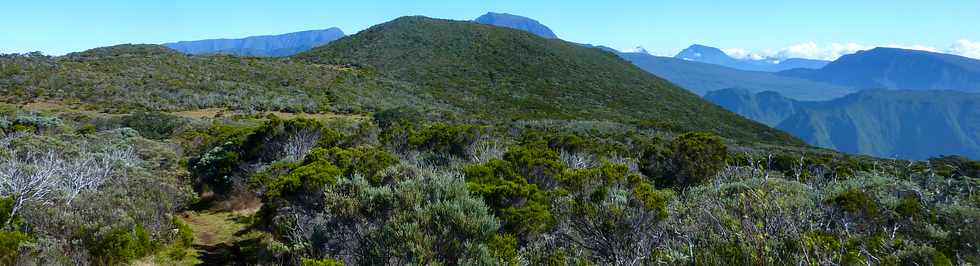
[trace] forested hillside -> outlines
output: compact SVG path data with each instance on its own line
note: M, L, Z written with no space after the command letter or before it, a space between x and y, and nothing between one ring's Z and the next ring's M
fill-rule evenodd
M296 59L308 62L356 66L375 71L384 77L411 82L427 93L473 116L485 119L555 119L633 121L644 121L683 131L698 129L712 131L729 137L757 141L796 141L784 134L740 117L704 101L700 97L640 69L610 53L558 40L544 39L523 31L465 22L442 20L420 17L405 17L378 25L320 48L298 55Z
M980 108L980 95L953 91L904 91L874 90L864 91L833 100L814 102L796 101L782 96L774 92L765 92L754 94L744 90L730 89L707 93L705 99L746 117L786 131L813 145L851 153L893 158L920 159L943 155L957 155L980 159Z

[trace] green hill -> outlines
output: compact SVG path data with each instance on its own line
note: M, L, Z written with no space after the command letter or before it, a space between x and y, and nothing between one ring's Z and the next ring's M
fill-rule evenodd
M297 60L323 64L358 66L391 79L407 81L417 86L423 91L473 117L496 120L517 119L555 119L637 121L651 121L675 131L703 130L714 131L733 138L762 141L796 141L787 135L724 110L660 78L647 73L612 53L558 40L549 40L521 31L466 22L433 19L422 17L404 17L368 29L330 44L296 56Z

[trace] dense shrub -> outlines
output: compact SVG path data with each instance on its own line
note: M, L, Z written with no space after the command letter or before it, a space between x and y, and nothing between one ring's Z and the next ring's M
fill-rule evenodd
M192 162L191 171L198 177L199 189L203 191L209 190L221 194L229 193L234 188L236 180L235 177L241 163L241 158L234 145L224 145L213 148Z
M701 184L707 181L722 169L728 161L728 154L727 149L718 136L709 133L693 132L679 136L665 146L656 141L650 142L642 146L641 159L641 171L646 175L656 180L659 187L675 187L682 188Z
M92 236L93 238L88 241L87 245L93 257L99 264L106 265L118 265L146 255L153 251L157 246L149 234L141 225L131 227L126 227L114 229L104 236Z
M487 204L503 222L504 231L521 237L542 232L550 225L552 217L547 205L547 196L537 185L529 183L526 177L518 174L511 162L502 160L492 160L484 164L466 166L463 171L466 177L468 188L474 195L482 197Z
M420 122L418 121L423 121L426 116L421 110L407 107L399 107L395 108L387 109L373 114L373 119L380 127L385 128L398 124L412 124Z
M947 177L967 177L980 178L980 161L973 161L961 156L941 156L943 157L932 158L928 160L931 166L939 175Z
M511 163L517 173L526 178L529 183L532 183L544 189L548 189L553 188L556 184L555 177L560 174L564 167L560 162L558 152L539 142L535 143L514 147L505 153L503 159Z
M16 231L0 230L0 264L7 265L14 265L23 248L32 238L27 234L22 232Z
M178 217L173 217L173 223L175 228L176 234L175 240L178 245L182 247L189 247L193 244L194 238L194 232L192 228L188 224Z
M485 127L474 125L452 125L441 123L435 123L411 132L408 137L408 144L415 148L424 149L443 154L450 154L459 157L468 157L468 149L488 133Z
M486 264L495 261L488 250L486 243L492 239L500 226L482 201L470 195L460 177L438 173L432 173L391 184L373 186L366 180L358 176L340 178L335 186L323 191L320 207L297 209L297 205L262 206L264 210L274 216L270 221L277 235L295 245L309 247L295 252L297 257L318 258L334 258L353 265L378 264Z
M379 184L383 181L380 175L382 171L391 166L396 164L398 160L396 156L380 148L368 147L360 147L344 149L339 147L335 147L328 150L317 149L310 153L307 161L315 160L320 161L328 161L335 165L341 169L341 175L345 176L360 175L366 178L374 184Z
M335 130L327 127L319 120L302 118L283 120L274 117L253 130L214 126L209 130L222 135L225 139L223 143L191 161L191 169L200 184L207 185L212 191L223 195L233 191L238 186L244 187L246 183L260 184L259 189L264 190L264 184L269 181L269 177L252 178L248 177L259 169L281 160L288 161L302 161L307 154L316 147L330 148L337 145L343 137ZM312 163L317 160L311 160L304 164L300 171L279 183L280 186L292 187L302 183L300 177L314 179L314 183L326 185L333 176L327 177L314 172L325 169L323 163ZM359 162L358 166L374 161L366 160ZM283 187L277 187L275 193Z
M141 136L152 139L165 139L170 137L175 133L177 129L187 124L186 120L180 117L161 112L148 112L141 111L122 117L122 123L124 126L132 128L140 132Z
M850 189L839 194L829 200L829 202L847 212L856 215L863 215L869 217L875 217L879 212L878 204L874 197L866 192L859 189Z
M14 131L28 131L32 132L37 131L42 131L56 128L63 125L62 121L59 117L42 115L35 113L24 113L17 116L13 121L13 125Z
M727 148L718 136L708 133L695 132L682 135L674 139L671 143L672 164L675 169L673 180L673 185L683 187L701 184L709 180L712 176L720 171L725 165L727 153Z
M560 184L554 192L555 196L551 208L555 215L556 225L554 230L546 234L570 240L558 246L547 247L538 252L551 253L560 253L562 249L575 250L590 261L602 264L616 264L649 254L652 247L646 244L653 239L652 235L641 233L651 229L668 216L668 204L673 197L673 192L669 190L657 190L643 178L624 165L607 162L598 167L581 169L566 169L559 178ZM534 261L551 260L532 255Z
M286 167L292 169L282 169L288 172L280 176L267 176L263 173L253 177L253 183L267 184L266 191L266 196L273 198L300 192L299 188L306 188L315 191L327 185L334 185L338 177L358 175L367 178L372 184L379 185L383 181L380 173L385 169L397 163L397 157L383 150L377 148L363 147L345 149L343 148L335 147L329 149L315 148L308 154L303 162L298 164L275 164L274 167Z
M314 119L300 118L285 120L273 118L247 136L241 146L243 160L248 161L269 162L292 156L297 160L301 159L303 155L315 146L330 147L336 144L340 136L337 132L331 129L326 129L322 122Z
M292 170L286 175L276 178L268 184L265 196L272 198L295 195L302 196L301 192L307 191L314 192L321 190L324 186L336 183L336 179L344 172L342 170L329 161L315 154L327 152L323 150L315 150L313 155L302 164Z
M20 216L12 213L14 206L14 198L10 196L0 198L0 226L4 226L0 230L6 230L10 229L15 230L19 230L23 225L23 221Z

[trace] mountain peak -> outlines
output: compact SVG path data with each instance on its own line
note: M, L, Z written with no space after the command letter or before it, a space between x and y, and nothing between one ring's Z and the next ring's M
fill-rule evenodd
M475 19L474 21L481 24L517 29L529 32L544 38L553 39L557 39L558 37L551 29L536 20L526 17L505 13L498 13L490 12Z
M713 47L698 44L694 44L678 53L675 57L676 58L688 60L708 62L722 62L734 60L720 49Z
M820 68L830 62L819 60L804 59L794 58L761 58L757 57L737 58L730 56L722 50L718 48L698 44L694 44L678 53L674 58L724 66L737 69L751 71L776 72L799 68L808 69L815 69Z

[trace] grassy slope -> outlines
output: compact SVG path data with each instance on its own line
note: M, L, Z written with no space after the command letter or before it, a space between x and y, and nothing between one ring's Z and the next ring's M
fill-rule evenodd
M702 100L697 96L640 69L611 53L557 40L547 40L522 31L464 22L441 20L419 17L404 17L369 29L295 57L299 60L323 64L352 65L375 71L391 79L408 81L450 105L463 110L467 115L491 120L524 119L587 119L629 121L652 120L678 131L707 130L738 139L769 142L798 143L795 139L784 133L740 117Z
M399 104L420 102L424 95L408 93L413 89L400 82L373 78L358 71L334 66L296 63L286 60L232 57L228 56L187 56L157 45L120 45L95 49L60 57L30 57L16 56L0 57L0 99L10 102L59 101L111 112L126 112L133 109L168 110L191 110L205 108L228 108L240 110L269 110L295 112L367 112L394 106L393 99Z

